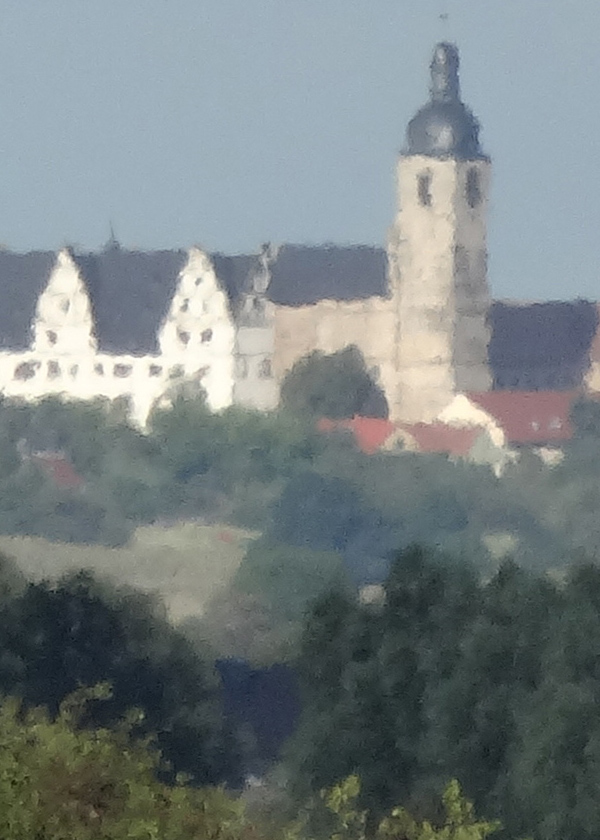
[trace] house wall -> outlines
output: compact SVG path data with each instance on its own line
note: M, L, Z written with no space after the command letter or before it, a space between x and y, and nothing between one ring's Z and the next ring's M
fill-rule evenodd
M325 300L309 306L277 306L275 313L274 367L276 377L279 382L297 361L314 350L329 354L339 351L350 345L356 345L363 354L367 367L387 394L392 393L395 383L394 355L396 328L395 313L390 299L376 297L360 301L341 301Z
M68 399L126 398L130 401L132 419L143 427L152 407L161 401L168 401L171 393L184 384L200 384L206 390L208 406L217 411L231 404L233 397L235 329L226 294L220 287L210 260L200 249L192 249L182 273L168 313L159 333L160 354L140 356L108 354L97 352L91 303L77 267L66 250L60 253L46 288L40 297L32 330L32 349L22 353L0 352L0 390L7 396L35 400L51 394L60 395Z
M201 250L196 248L190 250L188 262L184 268L168 314L159 335L162 365L172 372L173 366L179 365L183 367L181 379L201 382L206 392L208 405L216 411L231 405L233 400L235 328L226 292L222 289L210 260Z
M235 380L233 394L234 403L243 407L266 411L275 409L279 401L279 387L273 368L275 349L275 341L274 326L272 322L265 326L239 326L237 331L235 357Z
M266 295L269 283L269 261L272 256L268 246L261 255L256 272L249 280L248 287L242 293L234 314L236 326L235 356L233 400L236 405L256 410L269 411L275 409L279 402L279 383L276 377L275 368L276 349L275 344L275 306L268 299Z

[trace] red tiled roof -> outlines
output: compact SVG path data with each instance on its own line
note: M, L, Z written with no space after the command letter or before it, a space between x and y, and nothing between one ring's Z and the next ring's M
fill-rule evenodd
M31 456L33 461L40 466L57 487L65 489L77 489L83 485L83 480L75 471L69 460L63 455L51 453L36 453Z
M470 451L477 438L482 432L482 427L455 427L440 422L428 423L405 424L401 426L414 440L420 452L435 453L446 453L458 457L465 457Z
M366 454L372 454L380 448L394 431L396 427L390 420L357 416L351 419L333 420L325 418L320 419L317 424L318 431L329 432L342 429L350 431L354 436L358 447Z
M565 441L572 437L573 431L570 421L570 412L572 404L580 395L578 391L497 391L467 394L468 398L495 419L503 430L509 444L537 443L541 444Z
M320 432L329 432L342 429L352 433L360 449L366 454L372 454L380 449L397 428L405 431L412 437L419 451L433 453L445 453L461 457L466 456L482 430L477 427L462 427L458 428L441 423L424 424L424 423L396 425L388 420L356 416L352 419L338 420L322 419L318 421L317 427Z

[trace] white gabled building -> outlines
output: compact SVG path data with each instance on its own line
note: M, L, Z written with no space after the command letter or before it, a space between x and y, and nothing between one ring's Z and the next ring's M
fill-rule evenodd
M264 292L265 256L211 256L201 250L140 252L124 250L114 243L98 254L79 254L66 248L57 255L46 251L21 255L0 251L0 296L4 303L0 315L0 392L6 396L35 400L54 393L68 399L127 399L132 419L143 427L153 406L165 401L182 385L203 388L210 409L217 411L236 403L269 410L277 404L277 388L271 372L273 335L272 320Z

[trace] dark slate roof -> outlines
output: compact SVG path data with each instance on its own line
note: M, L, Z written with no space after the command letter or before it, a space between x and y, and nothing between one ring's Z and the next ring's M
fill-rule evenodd
M267 296L276 304L295 306L311 304L323 299L346 301L386 295L388 290L387 275L387 257L384 249L367 246L354 246L340 247L329 245L314 247L286 245L281 248L271 266L271 280Z
M99 349L104 352L120 354L144 355L159 352L158 335L160 327L167 313L176 288L179 276L187 260L187 254L183 251L161 251L145 252L129 251L116 247L111 247L98 254L73 255L89 292Z
M470 110L460 99L459 68L459 55L455 44L440 43L436 46L430 67L431 73L430 100L410 121L407 131L407 154L466 160L484 158L479 141L479 123Z
M52 252L32 252L24 254L18 254L0 250L0 349L23 350L29 348L32 338L32 330L38 298L44 289L56 260L56 254Z
M597 307L590 302L579 300L572 302L551 302L522 305L499 302L493 302L488 316L492 334L489 346L489 360L495 389L538 390L570 390L581 386L586 372L589 366L591 345L598 325Z
M210 255L217 277L228 296L232 307L236 305L243 292L249 289L252 277L259 266L259 257L255 255L238 255L230 256L219 253Z

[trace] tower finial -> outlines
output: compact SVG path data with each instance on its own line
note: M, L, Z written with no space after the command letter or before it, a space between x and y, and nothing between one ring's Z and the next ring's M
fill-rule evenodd
M446 42L441 42L436 45L430 67L431 71L431 84L430 91L432 100L438 102L445 102L460 101L459 64L459 55L457 47L453 44Z
M105 246L106 251L114 250L118 250L120 247L119 241L116 237L114 227L111 219L109 222L109 238Z

